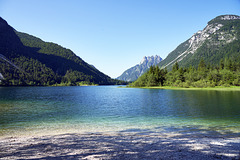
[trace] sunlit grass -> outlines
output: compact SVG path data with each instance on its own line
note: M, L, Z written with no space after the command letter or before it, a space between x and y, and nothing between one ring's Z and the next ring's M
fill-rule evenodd
M139 87L137 88L153 89L164 89L179 90L212 90L227 91L240 91L240 86L222 87L224 86L211 87L203 88L190 87L188 88L179 87L167 86L155 86L151 87Z

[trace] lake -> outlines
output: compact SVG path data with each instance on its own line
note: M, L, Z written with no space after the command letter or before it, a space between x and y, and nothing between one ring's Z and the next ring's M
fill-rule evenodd
M137 132L143 134L152 134L162 132L174 132L189 133L194 132L214 134L240 134L240 91L189 90L174 90L152 89L128 88L118 88L118 86L73 86L71 87L0 87L0 136L43 135L61 133L76 133L118 132L122 133L127 132Z

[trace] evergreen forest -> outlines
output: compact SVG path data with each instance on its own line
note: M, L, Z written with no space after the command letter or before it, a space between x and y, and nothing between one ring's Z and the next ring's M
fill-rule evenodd
M0 17L0 82L0 86L44 86L65 85L69 86L76 85L105 85L124 84L125 82L113 79L101 72L97 69L83 60L69 49L63 47L57 44L50 42L46 42L38 38L28 34L19 32L17 31L7 24L7 22Z
M236 86L240 86L240 62L236 60L229 58L225 58L220 60L218 64L214 65L210 64L206 64L202 58L197 67L190 66L184 68L179 66L177 62L174 64L171 71L169 71L165 68L166 69L161 69L157 66L153 66L144 74L137 80L129 85L131 87L145 87L162 86L181 87L188 88L192 87L201 88L221 86L224 87Z

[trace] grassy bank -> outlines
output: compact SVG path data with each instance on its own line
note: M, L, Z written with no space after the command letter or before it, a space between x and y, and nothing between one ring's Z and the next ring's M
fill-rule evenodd
M225 91L240 91L240 86L223 87L221 86L215 87L199 88L194 87L186 88L181 87L165 86L154 86L152 87L129 87L132 88L137 88L152 89L163 89L178 90L210 90Z

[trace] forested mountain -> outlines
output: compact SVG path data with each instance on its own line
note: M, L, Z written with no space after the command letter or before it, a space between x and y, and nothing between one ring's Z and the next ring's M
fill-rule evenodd
M149 69L151 65L152 66L156 65L163 59L159 56L157 55L155 56L147 56L149 57L144 56L141 62L133 67L130 68L123 72L121 76L117 77L118 80L129 81L127 82L134 81Z
M15 29L8 25L6 21L0 17L0 67L1 79L0 85L52 85L56 84L69 85L92 84L114 84L121 83L120 81L112 79L84 61L79 57L75 55L72 51L54 43L45 42L40 39L30 35L16 31Z
M222 15L224 16L219 16L208 22L207 26L201 31L199 31L186 41L181 44L162 61L159 64L160 67L152 67L144 74L133 83L129 85L134 87L155 86L160 86L191 87L200 87L231 86L240 86L240 16L232 15Z
M227 58L231 58L240 60L240 16L234 15L223 15L219 16L208 22L207 26L203 30L196 33L189 39L181 44L174 50L162 61L158 64L162 68L166 68L170 71L172 67L177 61L180 67L187 67L191 65L196 68L202 58L206 64L217 64L222 59Z

